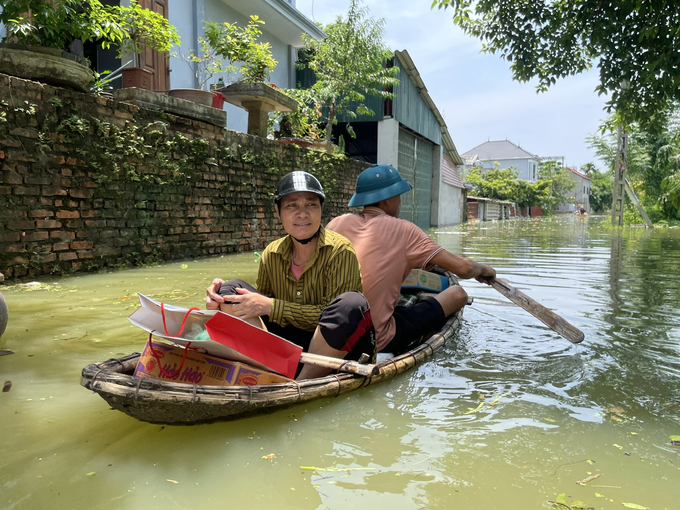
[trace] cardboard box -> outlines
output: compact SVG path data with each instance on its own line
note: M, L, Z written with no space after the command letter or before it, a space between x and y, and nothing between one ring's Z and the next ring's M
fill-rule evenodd
M415 289L434 292L440 292L446 289L450 285L447 277L438 274L422 270L423 269L413 269L402 284L403 288Z
M191 341L191 347L221 359L231 360L269 372L279 373L291 378L295 376L302 350L300 346L240 319L216 310L192 310L158 302L139 293L140 307L128 317L130 322L153 334L157 338L162 338L177 345L186 346ZM196 332L208 331L209 338L197 339Z
M277 383L291 381L288 378L240 363L220 358L189 349L183 362L185 352L184 348L152 340L147 343L138 363L134 375L140 377L150 378L175 382L202 385L253 385ZM164 372L158 367L161 362Z

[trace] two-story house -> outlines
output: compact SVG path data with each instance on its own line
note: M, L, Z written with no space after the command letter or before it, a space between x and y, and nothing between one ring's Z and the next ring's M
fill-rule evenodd
M573 198L573 202L571 203L562 204L558 207L557 212L573 212L582 206L587 212L590 212L590 203L589 201L591 185L591 179L583 173L578 171L576 168L566 167L569 172L574 184L569 197Z
M496 162L501 169L513 167L518 173L517 178L525 180L529 182L535 182L538 178L538 173L539 165L543 158L529 152L517 145L507 140L499 141L487 141L464 153L460 156L466 161L463 170L464 175L472 166L480 166L485 169L493 169Z

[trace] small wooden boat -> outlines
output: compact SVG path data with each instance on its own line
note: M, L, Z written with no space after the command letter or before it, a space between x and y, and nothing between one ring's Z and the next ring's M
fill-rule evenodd
M367 367L369 375L343 372L313 379L255 386L210 386L171 382L132 376L141 354L135 353L123 357L89 365L82 370L81 385L99 394L113 408L140 420L155 423L184 425L233 419L274 410L325 397L333 397L393 378L427 359L459 330L462 310L449 319L444 326L415 348L401 355L389 358ZM450 285L458 284L454 275L447 273ZM412 296L410 301L415 302L417 296Z

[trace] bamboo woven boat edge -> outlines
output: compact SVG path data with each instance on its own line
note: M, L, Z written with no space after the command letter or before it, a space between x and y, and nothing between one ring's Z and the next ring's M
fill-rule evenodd
M416 347L406 353L377 362L371 376L342 372L315 379L256 386L204 386L136 377L132 375L140 354L135 353L119 358L91 364L83 368L80 382L82 386L98 394L113 408L140 420L155 423L184 425L234 419L283 408L321 398L338 396L363 387L391 379L423 362L444 345L460 329L462 310L447 320L445 325ZM458 283L454 275L447 273L453 285Z

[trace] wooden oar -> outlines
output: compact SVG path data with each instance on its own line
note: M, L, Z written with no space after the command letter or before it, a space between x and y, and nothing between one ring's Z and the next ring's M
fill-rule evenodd
M365 364L355 361L347 360L303 352L300 357L300 362L316 366L328 368L339 371L352 373L367 377L373 376L376 369L374 364Z
M527 311L549 327L568 340L573 343L580 343L584 338L584 333L561 317L534 300L522 292L513 287L504 280L493 279L489 282L491 286L506 297L511 301Z

